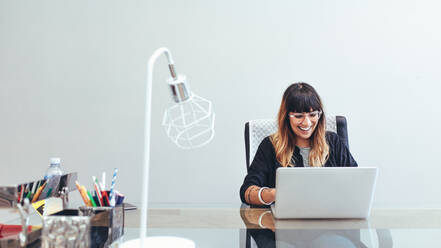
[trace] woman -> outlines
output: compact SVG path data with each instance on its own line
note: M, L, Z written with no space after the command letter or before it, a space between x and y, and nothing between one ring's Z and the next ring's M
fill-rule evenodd
M284 93L280 108L278 114L278 131L274 134L265 138L261 143L249 168L249 172L245 178L240 190L240 195L242 202L252 205L269 205L273 203L275 198L275 179L276 169L280 167L330 167L357 166L356 162L353 158L348 149L340 139L336 133L325 131L326 124L321 99L313 87L306 83L301 82L290 85Z

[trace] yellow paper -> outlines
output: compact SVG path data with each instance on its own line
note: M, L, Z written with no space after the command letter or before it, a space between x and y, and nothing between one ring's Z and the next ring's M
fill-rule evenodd
M32 203L32 205L36 211L40 216L43 216L45 204L45 200L42 200Z

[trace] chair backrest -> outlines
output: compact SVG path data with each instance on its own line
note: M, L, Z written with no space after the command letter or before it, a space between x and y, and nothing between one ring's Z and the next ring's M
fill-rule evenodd
M252 120L246 123L245 124L245 139L246 161L246 165L247 171L254 157L258 147L262 140L266 137L276 132L277 130L277 125L276 120L272 119L262 119L260 120ZM345 116L326 116L326 130L329 131L336 132L345 145L349 148L348 141L347 126L347 122Z

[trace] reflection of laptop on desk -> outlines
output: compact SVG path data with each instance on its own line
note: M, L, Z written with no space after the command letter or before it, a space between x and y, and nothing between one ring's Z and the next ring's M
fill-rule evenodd
M367 218L370 213L378 170L373 167L329 167L317 168L309 167L307 168L278 168L276 174L276 190L275 203L272 207L273 216L278 219L289 218Z

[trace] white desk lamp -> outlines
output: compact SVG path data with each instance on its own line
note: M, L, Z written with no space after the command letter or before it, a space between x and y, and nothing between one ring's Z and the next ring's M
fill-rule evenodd
M171 77L168 81L175 104L167 109L164 115L163 124L166 130L168 136L177 146L185 149L189 149L203 146L211 141L214 135L214 123L215 115L213 111L211 102L203 98L196 95L191 92L185 76L176 74L175 67L170 51L166 48L159 48L153 54L148 61L147 76L146 100L145 105L146 110L145 119L144 142L144 157L143 166L144 172L142 190L142 201L140 227L140 237L123 243L122 247L170 247L195 248L194 242L187 239L175 237L146 237L147 221L148 193L149 166L150 152L151 116L152 89L153 67L155 62L160 55L165 54L168 60Z

